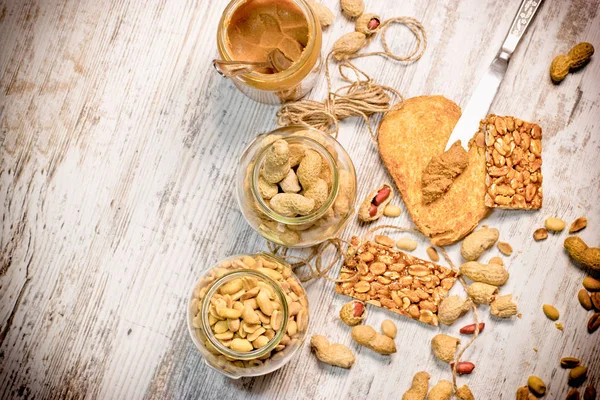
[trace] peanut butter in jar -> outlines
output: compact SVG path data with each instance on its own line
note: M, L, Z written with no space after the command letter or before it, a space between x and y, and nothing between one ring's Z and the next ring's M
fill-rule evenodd
M276 65L276 69L267 67L239 75L231 78L235 85L247 96L263 103L276 104L291 100L296 100L306 95L313 87L321 65L320 51L321 47L321 30L317 19L306 0L234 0L229 3L222 16L217 37L219 53L222 60L227 61L256 62L270 62Z

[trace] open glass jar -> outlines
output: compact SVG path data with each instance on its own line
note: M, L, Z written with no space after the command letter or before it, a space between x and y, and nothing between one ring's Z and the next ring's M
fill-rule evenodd
M270 241L288 247L306 247L313 246L337 235L344 227L353 213L356 194L356 176L353 163L344 149L333 137L320 131L299 126L288 126L257 137L245 150L240 160L240 166L236 177L238 203L246 220L257 232Z
M219 23L217 35L217 44L220 57L223 61L267 62L271 53L275 50L285 58L291 65L278 72L269 67L230 77L236 87L251 99L268 104L279 104L284 102L297 100L308 94L316 82L322 64L320 55L322 43L322 33L318 19L306 0L232 0L225 9ZM223 73L215 64L218 72Z
M188 305L187 321L189 331L193 341L209 366L231 378L249 377L267 374L281 367L288 362L305 339L309 318L308 301L305 291L289 265L266 252L252 255L240 255L229 257L208 270L194 286Z

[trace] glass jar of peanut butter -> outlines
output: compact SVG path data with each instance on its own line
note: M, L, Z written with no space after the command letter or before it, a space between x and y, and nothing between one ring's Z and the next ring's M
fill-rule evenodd
M322 64L321 59L322 32L317 18L306 0L232 0L224 10L218 27L217 42L220 57L223 61L252 62L269 63L270 66L230 77L237 88L250 98L263 103L276 104L300 99L310 91L315 83Z
M356 195L356 176L353 163L344 148L330 135L315 129L298 126L288 126L257 137L247 148L241 158L236 180L238 202L242 212L248 223L259 233L268 240L287 247L306 247L313 246L337 235L343 228L353 214Z

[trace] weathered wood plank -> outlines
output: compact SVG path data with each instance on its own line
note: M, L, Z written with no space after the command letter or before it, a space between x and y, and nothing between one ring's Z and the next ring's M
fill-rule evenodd
M144 3L130 0L71 1L0 1L0 204L0 397L153 398L346 398L353 399L398 397L418 369L430 371L433 382L451 377L448 370L431 356L428 343L436 330L377 309L370 312L367 323L377 326L386 317L399 323L398 354L387 359L355 346L336 314L346 299L334 293L331 282L312 282L307 286L311 305L310 331L349 345L357 352L357 364L347 372L318 363L305 345L288 366L266 377L231 381L206 367L187 336L184 311L190 287L205 267L228 255L267 249L264 241L248 227L238 209L233 190L238 156L257 133L274 129L276 108L251 102L211 70L210 61L216 54L215 34L224 1L168 1ZM487 219L517 251L507 262L512 276L504 290L517 296L523 318L510 321L492 320L483 306L479 313L489 326L465 356L478 364L474 374L458 382L468 383L478 398L511 398L529 374L537 374L548 382L551 399L566 395L566 372L557 365L561 355L582 356L597 387L600 368L600 341L584 332L587 315L574 297L584 273L571 263L561 247L565 233L536 244L530 234L551 214L569 221L586 214L591 224L580 236L598 245L600 176L599 158L600 66L596 59L555 87L547 77L550 60L581 40L600 44L599 0L544 3L512 62L491 111L541 123L544 130L545 205L539 213L496 211ZM406 97L440 93L464 105L505 35L520 2L431 1L385 2L367 1L367 9L386 17L405 15L419 18L428 30L428 49L421 61L408 65L376 58L356 62L379 82L399 89ZM390 181L363 122L353 119L341 123L340 140L354 160L359 176L359 197L371 190L371 182ZM336 13L335 25L324 32L324 47L328 49L340 34L353 28L340 14L335 0L325 1ZM553 303L561 310L565 331L560 332L541 315L541 304ZM393 49L401 52L410 49L410 33L400 26L388 31ZM364 234L368 228L351 221L342 235ZM321 100L326 94L323 76L310 97ZM392 222L407 226L411 223L406 213ZM442 327L441 331L456 334L457 327ZM425 257L424 245L415 254Z

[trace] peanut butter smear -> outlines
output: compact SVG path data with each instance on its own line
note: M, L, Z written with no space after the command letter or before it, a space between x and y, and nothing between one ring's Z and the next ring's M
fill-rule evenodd
M423 203L428 204L439 198L448 191L454 181L464 170L468 165L469 156L467 152L461 145L460 141L457 141L445 152L438 156L434 156L423 172L422 177L422 185Z
M308 23L302 11L291 0L249 0L235 10L227 27L228 45L235 61L267 62L269 53L278 48L290 61L295 62L299 60L308 42ZM277 72L270 68L266 68L258 72L270 74Z

